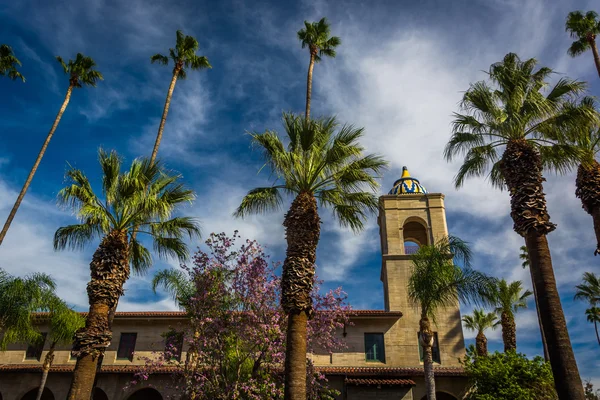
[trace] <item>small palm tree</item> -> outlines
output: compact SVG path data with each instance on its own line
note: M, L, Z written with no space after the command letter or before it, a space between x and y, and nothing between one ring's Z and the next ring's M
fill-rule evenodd
M65 302L57 298L49 306L49 318L50 326L49 333L50 347L45 357L42 367L42 376L36 400L41 400L49 372L54 360L54 352L57 345L66 345L71 343L76 332L85 325L85 319L81 314L76 312L69 308Z
M593 11L589 11L584 14L580 11L569 12L566 22L565 28L572 38L577 40L573 42L568 50L568 54L572 57L575 57L590 49L592 50L594 60L599 77L600 75L600 57L596 43L596 37L600 32L600 20L597 13Z
M331 209L339 223L357 232L361 230L367 214L378 209L378 200L373 192L379 187L376 179L388 164L378 155L364 155L364 149L358 142L365 131L346 125L339 127L335 118L312 120L291 114L283 114L283 123L289 142L286 148L277 133L272 131L251 134L253 143L264 151L265 162L279 182L272 186L252 189L243 199L234 216L240 217L279 209L283 203L283 193L294 197L283 223L286 230L287 247L286 258L283 265L281 301L282 307L288 318L287 340L285 366L285 399L306 400L306 349L307 319L313 314L311 294L315 270L316 252L320 234L320 219L317 205Z
M17 70L17 66L21 66L21 62L16 58L10 46L3 43L0 47L0 76L7 76L13 80L20 79L25 82L24 76Z
M156 139L150 161L155 162L160 144L162 139L163 132L167 117L173 92L178 78L183 79L187 77L187 68L194 70L212 68L208 60L205 56L198 56L196 53L199 47L199 43L194 37L183 34L179 29L176 33L176 48L169 48L169 57L158 53L151 57L151 63L157 62L167 66L170 58L174 64L171 82L168 91Z
M54 235L54 247L59 250L67 248L79 249L96 238L102 239L90 262L91 280L87 289L90 307L85 327L75 335L72 353L78 357L68 398L72 400L89 398L92 388L96 371L97 358L109 344L112 336L109 324L109 311L123 293L123 286L130 274L130 264L135 272L142 273L148 269L152 263L150 252L136 239L132 238L134 230L139 227L138 233L150 235L156 252L159 257L175 256L182 262L188 258L188 250L183 240L185 233L191 238L199 235L198 223L191 217L171 217L177 206L194 201L194 193L179 182L180 176L168 172L158 163L152 163L147 159L135 159L127 172L121 172L122 159L113 151L109 153L99 150L99 161L103 173L102 184L103 198L98 197L94 192L89 181L83 172L71 167L66 174L68 185L59 192L59 202L76 213L81 223L59 228Z
M408 283L408 297L416 306L420 307L421 315L419 323L420 337L420 343L423 349L423 361L427 396L428 400L436 400L435 383L432 356L432 349L434 338L434 332L432 331L430 319L435 322L436 313L440 307L452 306L459 301L467 303L480 303L484 301L486 293L490 291L494 281L480 272L470 269L471 251L466 242L456 237L450 236L442 239L433 245L422 246L412 257L413 268ZM454 259L462 262L466 267L462 268L454 263Z
M98 80L102 80L103 78L101 73L93 69L96 65L94 61L90 58L78 53L75 60L69 60L67 65L60 56L56 58L63 68L65 74L69 75L69 84L65 98L61 107L47 136L28 176L14 204L0 233L0 245L1 245L27 191L43 157L51 139L54 134L70 100L71 95L73 88L80 88L84 86L88 86L95 87Z
M484 332L487 328L495 329L499 323L496 314L492 312L487 313L482 309L473 309L473 315L465 315L462 319L467 329L477 332L476 341L476 351L479 356L487 356L488 352L487 345L487 339Z
M37 311L47 310L47 305L54 296L55 283L50 276L40 273L34 273L23 278L12 276L0 268L0 329L3 333L0 343L0 350L5 350L8 344L18 342L35 342L42 337L32 324L31 313Z
M598 323L600 323L600 309L597 307L600 303L600 277L593 274L595 273L585 272L582 279L583 283L576 286L577 291L574 298L577 300L583 300L588 302L591 307L586 312L587 320L592 323L594 323L596 334L599 343L600 345L600 337L598 333Z
M543 348L545 361L548 362L549 360L549 356L546 339L542 325L542 321L540 312L538 304L538 297L537 292L533 283L533 274L531 273L531 269L529 269L531 277L532 284L533 290L533 294L536 307L536 314L538 318L538 323L540 331ZM529 268L530 264L529 258L526 246L520 246L520 252L519 257L522 261L522 266L524 269Z
M158 287L161 287L170 294L181 310L182 309L187 311L190 298L192 297L195 289L193 283L183 271L172 269L164 269L157 272L154 276L152 282L152 288L155 294Z
M334 36L330 36L330 25L326 18L322 18L320 21L311 23L304 21L305 27L297 32L298 38L301 42L303 48L308 47L310 58L307 79L306 109L304 118L309 119L310 115L310 107L312 87L312 79L314 64L320 62L323 56L332 57L336 56L335 48L341 44L341 38Z
M504 351L516 351L516 331L515 314L521 309L527 307L527 300L533 293L528 290L523 291L522 281L514 281L509 284L504 278L498 281L497 286L493 292L491 301L496 305L495 312L501 317L502 334L504 345Z
M508 189L511 199L511 216L514 222L514 230L524 237L529 254L534 285L538 294L539 305L558 395L561 400L570 399L582 400L584 395L576 362L571 345L558 291L556 286L551 257L546 235L556 228L550 221L543 189L543 168L563 173L570 168L578 155L567 146L554 144L559 132L575 131L582 126L589 126L596 118L596 111L586 106L571 104L572 99L581 94L586 86L583 82L562 78L554 86L543 92L547 85L546 80L554 71L545 67L535 70L537 62L533 59L522 61L515 53L508 53L501 62L492 64L489 71L489 82L483 81L472 84L464 95L461 107L465 114L456 114L453 123L453 134L445 150L445 156L449 160L464 154L464 161L455 178L455 185L460 188L467 177L488 175L494 186Z

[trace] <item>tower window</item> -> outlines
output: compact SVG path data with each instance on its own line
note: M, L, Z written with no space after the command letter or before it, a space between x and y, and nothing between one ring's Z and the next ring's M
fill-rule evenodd
M438 340L438 336L437 332L434 332L434 337L432 351L432 361L437 363L440 364L441 360ZM419 349L419 357L421 362L423 362L423 349L421 345L420 338L420 332L417 332L417 338Z
M384 333L364 333L365 343L365 357L366 361L371 362L380 362L385 363L385 356Z
M411 255L416 253L419 249L419 244L413 241L405 241L404 244L405 255Z
M117 359L123 359L121 360L127 359L131 361L133 360L133 353L134 353L137 336L137 333L121 333L121 335L117 355Z

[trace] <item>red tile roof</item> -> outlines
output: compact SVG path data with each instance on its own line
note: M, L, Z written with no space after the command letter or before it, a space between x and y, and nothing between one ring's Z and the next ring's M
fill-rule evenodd
M413 380L407 379L347 379L344 381L348 384L357 385L384 385L405 386L403 387L410 386L416 386L416 384Z
M368 376L402 377L411 376L424 376L424 371L422 367L344 367L322 366L317 366L314 368L323 373L329 375L336 375L359 376L363 377ZM460 367L434 367L434 374L440 376L465 376L464 368Z
M4 365L0 365L0 372L42 372L42 364L6 364ZM103 365L99 373L133 373L138 372L145 366L141 365ZM75 365L66 365L53 365L49 371L53 373L68 373L73 371ZM157 369L153 369L153 373L170 373L177 370L173 367L165 366Z

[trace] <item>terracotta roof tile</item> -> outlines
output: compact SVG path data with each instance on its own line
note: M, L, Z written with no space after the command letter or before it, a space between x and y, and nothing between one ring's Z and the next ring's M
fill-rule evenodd
M6 364L4 365L0 365L0 372L42 372L42 364ZM134 373L139 371L144 367L141 365L104 365L101 369L100 373ZM66 373L74 371L74 365L66 365L53 365L50 370L50 372L57 373ZM153 373L170 373L175 371L174 367L165 366L157 369L153 369Z
M413 380L407 379L374 379L370 378L364 379L353 379L349 378L344 381L348 384L357 385L382 385L407 386L416 386L416 384Z
M370 376L401 377L412 376L424 376L424 371L422 367L344 367L322 366L317 366L314 368L323 373L329 375L336 375L359 376L361 377ZM440 376L465 376L464 368L458 367L434 367L434 374Z

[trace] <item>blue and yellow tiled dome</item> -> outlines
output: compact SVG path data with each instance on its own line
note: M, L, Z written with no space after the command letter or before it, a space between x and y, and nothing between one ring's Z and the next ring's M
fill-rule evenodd
M420 183L418 179L411 177L407 169L407 167L403 167L402 176L394 183L393 188L388 193L392 195L413 194L424 194L428 192Z

